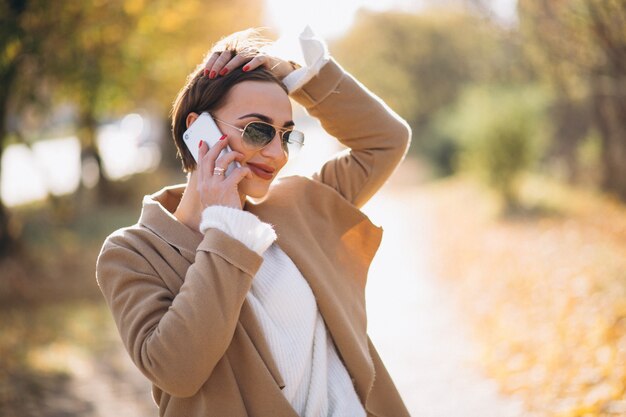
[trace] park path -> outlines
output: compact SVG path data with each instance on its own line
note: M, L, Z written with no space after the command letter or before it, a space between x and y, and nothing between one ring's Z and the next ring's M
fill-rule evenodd
M427 199L417 185L411 185L405 180L413 171L405 167L363 208L374 223L382 225L385 231L382 244L371 268L366 296L369 316L369 332L413 417L522 417L526 415L517 401L499 395L495 383L480 374L473 362L475 348L462 319L450 297L446 295L445 283L439 281L430 268L431 237L437 232ZM109 351L83 363L75 373L73 381L74 395L90 405L90 412L82 412L82 416L115 417L121 416L150 417L157 415L146 380L133 366L124 350L117 343Z
M396 174L395 181L390 183L365 206L364 210L375 224L382 225L384 230L383 241L370 270L366 295L368 312L368 331L413 417L526 417L520 402L500 395L494 382L480 373L476 361L476 345L472 340L463 318L445 289L446 285L433 274L430 264L432 235L437 233L433 212L427 197L416 185L410 185L406 179L413 171L403 167Z

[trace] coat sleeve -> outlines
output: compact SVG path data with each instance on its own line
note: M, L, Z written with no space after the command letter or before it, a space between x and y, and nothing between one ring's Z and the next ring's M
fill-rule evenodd
M360 207L370 199L386 181L405 156L410 142L411 131L407 123L389 108L384 102L342 69L332 58L320 71L319 75L291 95L294 99L305 107L310 115L319 119L324 129L349 149L334 158L326 162L314 178L332 187L355 206Z
M188 397L194 395L209 377L231 342L243 303L253 278L261 264L263 258L240 242L215 229L209 229L197 249L194 262L188 269L183 283L177 293L166 285L155 265L162 257L154 248L154 242L139 239L136 235L126 236L122 233L108 238L98 259L96 271L98 283L111 310L122 339L132 359L145 376L162 390L176 397Z

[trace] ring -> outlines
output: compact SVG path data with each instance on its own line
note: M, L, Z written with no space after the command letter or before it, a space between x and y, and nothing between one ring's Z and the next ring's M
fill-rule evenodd
M224 175L225 169L220 167L215 167L213 173L213 175L221 176Z

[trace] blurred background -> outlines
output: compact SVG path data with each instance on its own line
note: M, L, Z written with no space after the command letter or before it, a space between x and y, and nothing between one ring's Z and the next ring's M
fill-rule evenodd
M414 416L626 416L626 3L622 0L346 0L338 1L234 0L226 2L191 0L0 0L0 416L157 416L146 381L129 363L94 279L95 261L104 238L117 228L133 224L139 216L141 196L185 180L170 137L168 113L175 94L215 40L234 31L263 25L269 38L293 37L307 24L328 41L331 55L410 123L414 138L406 160L387 185L363 210L387 231L371 271L368 292L369 330ZM307 133L307 145L290 163L287 173L308 174L339 148L301 108L295 108L296 123Z

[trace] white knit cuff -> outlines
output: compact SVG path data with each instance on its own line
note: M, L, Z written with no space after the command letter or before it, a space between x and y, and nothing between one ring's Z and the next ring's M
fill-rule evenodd
M286 59L292 59L303 66L293 71L285 77L282 81L290 93L295 91L303 86L317 75L321 69L330 59L328 48L324 40L320 37L307 25L299 36L299 53L295 53L296 46L292 44L292 39L280 39L274 47L270 46L265 48L270 55L274 54L282 57Z
M261 256L277 238L276 234L271 225L263 222L256 216L252 213L230 207L220 206L209 206L203 210L199 230L204 234L208 229L213 228L217 229L242 242L249 248Z

